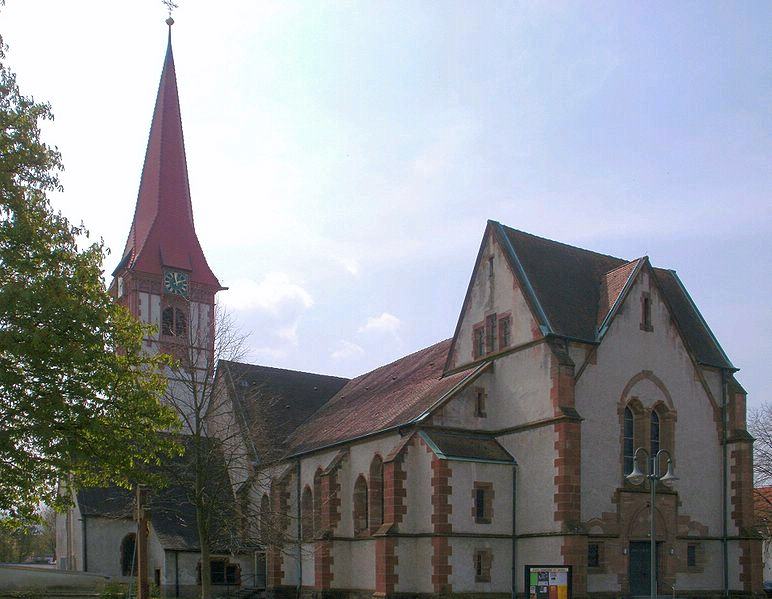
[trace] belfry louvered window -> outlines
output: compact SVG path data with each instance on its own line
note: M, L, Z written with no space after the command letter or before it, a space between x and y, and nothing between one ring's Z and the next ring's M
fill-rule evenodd
M169 336L184 337L187 332L187 316L185 312L179 308L167 307L162 311L162 335Z

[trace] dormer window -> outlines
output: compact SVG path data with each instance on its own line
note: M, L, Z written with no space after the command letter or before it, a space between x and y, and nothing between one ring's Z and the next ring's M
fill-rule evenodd
M651 315L651 298L649 293L643 293L641 300L641 320L640 329L649 332L653 330Z

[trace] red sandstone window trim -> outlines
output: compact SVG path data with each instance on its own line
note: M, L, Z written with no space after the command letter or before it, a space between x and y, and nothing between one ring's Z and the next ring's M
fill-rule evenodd
M485 327L483 322L474 326L472 339L473 345L473 354L475 358L482 358L485 354Z
M475 550L474 555L475 582L491 582L491 574L493 555L491 550L487 548Z
M493 516L493 504L494 492L492 483L486 482L475 481L472 491L473 504L472 507L472 517L475 522L479 524L491 524Z

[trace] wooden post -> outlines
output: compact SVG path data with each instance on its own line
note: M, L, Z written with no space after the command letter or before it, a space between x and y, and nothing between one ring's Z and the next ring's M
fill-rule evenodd
M150 599L148 572L148 513L147 509L148 495L148 489L138 484L136 491L136 505L137 537L136 551L137 553L137 599Z

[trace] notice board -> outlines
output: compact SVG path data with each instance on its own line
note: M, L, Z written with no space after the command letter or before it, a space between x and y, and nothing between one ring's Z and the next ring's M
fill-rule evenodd
M525 587L528 594L529 599L571 599L572 585L572 566L558 565L525 565Z

